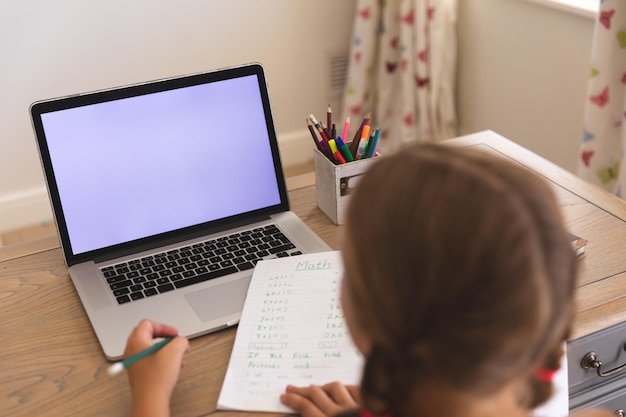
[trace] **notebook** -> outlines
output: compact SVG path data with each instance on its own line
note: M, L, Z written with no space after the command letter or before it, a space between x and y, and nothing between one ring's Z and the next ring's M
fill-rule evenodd
M122 356L128 334L141 319L148 318L179 327L181 334L191 338L234 325L238 323L254 266L258 260L329 250L328 246L291 211L285 184L264 71L260 64L253 64L36 102L30 108L34 130L64 257L70 276L106 357L114 361Z

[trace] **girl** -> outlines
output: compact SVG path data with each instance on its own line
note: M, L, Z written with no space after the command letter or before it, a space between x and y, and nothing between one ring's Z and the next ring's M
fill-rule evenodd
M344 314L353 339L366 358L360 393L361 414L404 416L529 416L532 409L546 401L552 393L551 379L557 369L574 311L573 298L576 273L576 260L555 199L546 183L520 166L486 154L455 147L433 144L408 146L403 151L381 159L363 176L348 208L343 251L345 270L342 292ZM328 415L357 405L349 390L336 383L321 387L288 387L281 401L307 416Z
M552 378L559 366L562 348L571 326L577 261L553 194L545 181L520 166L477 151L438 144L413 144L376 162L361 180L351 200L344 229L343 253L345 274L342 284L341 300L347 326L355 343L366 359L360 388L331 383L323 386L287 387L281 401L306 417L320 417L341 413L345 416L433 417L438 415L472 417L492 416L525 417L552 395ZM129 367L130 387L150 385L169 399L186 344L173 342L145 361L145 367ZM155 333L136 331L129 339L128 355L149 345ZM142 404L151 404L152 394L133 389L134 411L142 412ZM590 416L610 416L609 411L593 410L585 412ZM147 374L155 366L162 366L159 376ZM156 325L150 322L143 322L138 329ZM149 365L147 361L163 361L162 365Z

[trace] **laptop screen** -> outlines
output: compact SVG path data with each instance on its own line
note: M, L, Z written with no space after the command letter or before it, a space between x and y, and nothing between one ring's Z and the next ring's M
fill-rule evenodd
M254 74L168 89L162 86L161 91L146 93L145 88L125 94L120 90L117 98L42 112L39 116L50 165L46 171L49 182L52 174L58 200L67 234L72 253L76 255L248 213L281 205L281 176L273 154L277 152L269 107L262 96L263 81Z

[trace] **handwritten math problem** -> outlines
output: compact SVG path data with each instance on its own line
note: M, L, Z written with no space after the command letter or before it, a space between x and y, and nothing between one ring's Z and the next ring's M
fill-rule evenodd
M218 408L257 411L290 412L288 408L280 403L279 398L288 384L299 385L321 384L338 380L350 385L359 383L362 358L352 343L341 310L339 296L339 286L343 270L340 253L333 251L258 262L251 281L226 375L218 401Z

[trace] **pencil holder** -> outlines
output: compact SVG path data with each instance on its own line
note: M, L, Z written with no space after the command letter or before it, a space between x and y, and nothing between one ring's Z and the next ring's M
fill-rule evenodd
M317 205L334 223L339 225L344 223L344 215L350 196L358 182L361 176L380 156L337 165L332 162L319 150L315 149L314 155L316 194Z

